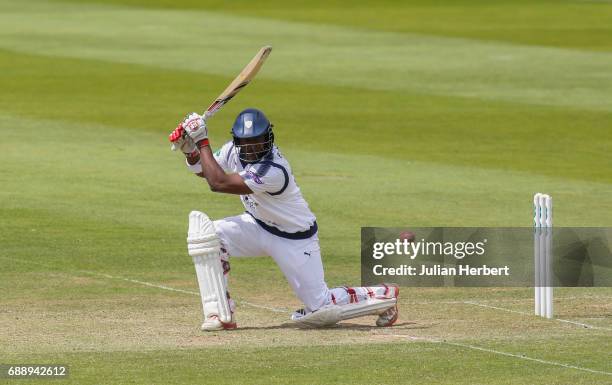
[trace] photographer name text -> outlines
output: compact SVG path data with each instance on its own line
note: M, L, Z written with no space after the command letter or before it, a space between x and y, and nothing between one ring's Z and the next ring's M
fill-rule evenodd
M385 267L381 265L375 265L373 268L373 274L379 276L383 275L396 276L510 276L510 268L507 266L490 267L486 265L475 267L467 265L452 266L448 267L441 265L433 265L429 266L421 265L419 269L417 266L402 265L395 267Z

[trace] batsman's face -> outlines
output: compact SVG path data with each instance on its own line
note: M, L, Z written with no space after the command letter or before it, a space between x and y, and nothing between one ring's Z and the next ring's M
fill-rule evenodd
M238 144L241 158L249 162L253 162L258 160L261 153L266 152L267 146L267 137L263 137L247 138L242 138L238 139Z

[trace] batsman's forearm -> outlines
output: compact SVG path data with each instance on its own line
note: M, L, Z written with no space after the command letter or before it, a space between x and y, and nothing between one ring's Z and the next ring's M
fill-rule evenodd
M203 176L207 181L212 191L218 191L220 186L224 183L225 179L227 176L223 169L219 165L213 155L209 145L202 145L200 148L200 161L202 166L202 170Z

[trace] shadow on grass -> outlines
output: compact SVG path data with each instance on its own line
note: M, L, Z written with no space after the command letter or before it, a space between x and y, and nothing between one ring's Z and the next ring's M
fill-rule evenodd
M387 330L400 329L404 330L409 329L428 329L432 327L432 325L426 325L418 324L415 322L402 322L394 324L392 327L383 328L373 325L369 325L350 323L343 322L332 326L319 328L308 328L299 326L295 323L285 323L278 325L262 326L252 327L254 326L244 327L239 327L236 331L245 330L286 330L290 329L299 330L315 330L319 331L330 330L355 330L359 331L372 330L381 330L385 329Z

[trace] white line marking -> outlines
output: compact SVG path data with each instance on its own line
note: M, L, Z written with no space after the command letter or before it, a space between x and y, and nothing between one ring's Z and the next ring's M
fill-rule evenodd
M505 356L551 365L588 372L597 374L612 375L612 373L551 361L534 358L495 350L467 344L405 335L394 335L398 337L414 340L421 340L433 343L437 343L477 350ZM76 272L117 280L121 280L146 286L170 291L199 296L200 294L196 292L174 288L167 286L129 278L85 270L76 270ZM279 313L288 313L288 310L264 306L251 303L244 301L239 301L249 306L268 310ZM469 301L463 301L462 303L489 308L522 314L531 314L482 304ZM2 259L25 263L33 264L52 269L54 268L48 265L36 262L13 259L12 258L0 257ZM599 328L597 327L566 320L554 319L563 322L569 322L591 328ZM610 329L602 328L608 330Z
M587 295L583 296L565 296L567 297L555 296L554 299L555 301L560 300L570 300L593 299L612 299L612 296L602 296ZM483 299L477 299L477 301L482 302L534 302L533 296L532 298L522 298L510 299L506 298L490 299L487 300ZM476 301L476 299L473 300Z
M121 280L146 286L171 291L178 292L186 294L199 296L198 292L191 291L169 287L164 285L147 282L119 276L113 276L105 273L101 273L85 270L76 270L76 272L103 277L109 279ZM448 304L466 304L518 314L531 316L533 314L484 304L473 301L453 301L435 302L422 302L422 304L437 304L441 303ZM278 308L255 304L242 300L238 300L239 303L252 307L266 310L278 313L292 313L289 309ZM557 321L576 325L587 329L612 330L612 328L601 327L564 319L554 318ZM55 267L37 262L16 259L4 257L0 257L3 259L18 262L37 265L51 269L56 269Z
M415 341L423 341L431 343L442 344L465 348L475 350L521 359L541 363L543 364L556 366L588 372L597 374L612 375L612 372L601 371L588 368L571 365L558 362L540 359L517 354L509 353L488 348L481 347L464 343L456 342L450 342L446 340L443 340L432 338L398 334L394 337L404 338Z
M497 310L518 314L524 315L533 316L533 314L526 312L520 311L489 305L484 304L472 301L463 301L464 304L466 304ZM552 320L565 323L573 324L587 329L608 330L612 330L612 328L609 328L592 325L574 321L557 318L553 318Z
M129 278L117 276L113 276L109 274L103 273L98 273L90 271L84 270L76 270L76 272L96 276L102 277L115 280L121 280L145 286L171 291L193 295L199 296L200 294L196 292L192 291L175 288L169 287L164 285L151 283L149 282L141 281Z
M568 323L576 325L581 326L588 329L592 329L607 330L612 331L612 328L609 328L592 325L575 321L562 319L556 318L553 319L559 322L561 322Z
M472 302L480 304L493 302L496 303L509 303L522 302L533 303L534 299L532 298L521 298L515 299L505 298L491 299L487 300L483 299L472 299L448 301L411 301L411 300L403 298L399 300L404 304L424 305L439 304L464 304L467 302ZM588 295L586 296L555 297L555 301L568 300L586 300L590 299L597 300L605 300L612 299L612 296L594 296ZM531 314L529 313L517 312L523 314ZM508 309L499 308L503 310L507 311Z
M200 296L200 293L192 291L175 288L167 286L120 276L115 276L108 274L85 270L73 270L73 272L116 280L120 280L145 286L191 295ZM243 300L239 300L236 302L252 307L262 309L278 313L289 313L289 309L283 309L265 306L252 303ZM3 259L27 264L31 264L41 266L55 271L57 268L49 265L37 262L16 259L4 257L0 257ZM75 275L61 270L62 273L69 275Z
M467 344L454 342L442 341L444 344L466 348L505 356L512 357L544 364L557 366L572 369L593 373L607 375L612 376L612 372L609 372L591 369L562 363L558 362L540 359L496 350Z
M103 273L99 273L91 271L83 270L77 270L77 272L118 280L122 280L128 282L139 284L145 286L171 291L194 295L199 297L201 293L171 287L159 284L152 283L124 277L120 276L114 276L109 274ZM252 303L243 300L239 300L238 303L253 307L267 310L278 313L288 313L288 310L265 306Z
M464 304L470 304L468 305L478 306L490 309L498 310L513 313L524 315L533 315L530 313L504 308L484 304L472 301L463 301Z

